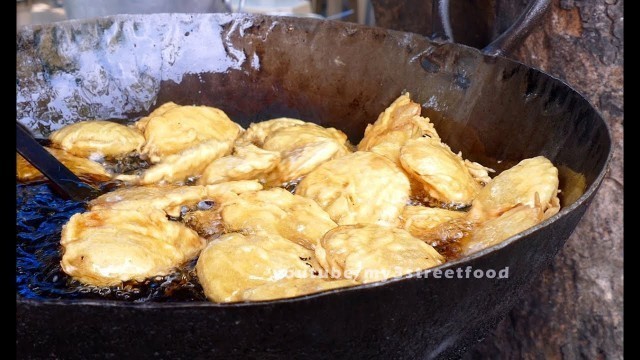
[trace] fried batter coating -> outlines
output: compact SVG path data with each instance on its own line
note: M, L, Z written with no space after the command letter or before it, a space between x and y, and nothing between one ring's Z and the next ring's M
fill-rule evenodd
M101 164L86 158L76 156L62 150L51 148L44 148L67 167L72 172L79 177L93 181L100 182L110 180L111 176ZM18 154L16 154L16 179L21 182L31 182L43 180L46 177L32 165L28 161Z
M400 151L400 161L404 169L412 178L420 183L429 197L443 203L452 205L463 206L470 204L482 187L472 176L462 158L451 151L449 147L438 140L427 138L409 139Z
M266 137L262 146L266 150L280 152L281 158L276 167L268 176L268 184L279 185L297 179L307 174L326 161L346 155L350 153L347 143L347 136L340 131L333 128L325 128L312 123L307 123L300 125L283 127L271 133Z
M466 216L466 212L448 210L439 208L433 208L422 206L406 206L403 210L402 215L403 225L402 227L415 237L426 241L426 235L431 235L434 230L439 226L454 219L461 219Z
M240 181L236 182L207 186L200 186L154 185L130 187L124 187L102 195L89 203L91 210L116 209L128 209L132 210L139 209L143 210L151 208L163 210L169 215L175 217L180 215L181 206L191 206L205 200L218 200L228 192L238 194L247 191L254 191L262 188L261 184L255 181Z
M275 282L270 282L244 291L241 296L242 300L247 301L261 301L295 297L333 289L353 286L360 284L352 280L346 279L334 280L330 280L318 278L300 278L296 279L285 279Z
M273 188L268 190L247 192L230 201L223 203L221 207L221 216L227 231L239 231L243 233L265 231L273 234L277 234L308 249L313 250L323 235L337 225L322 208L312 200L298 195L294 195L282 188Z
M280 159L280 152L263 150L254 145L250 144L245 146L236 146L233 155L226 156L215 160L207 166L197 184L215 184L230 181L255 179L265 183L267 174L275 168Z
M185 186L167 185L165 186L153 185L147 186L124 187L100 196L89 203L91 210L117 209L144 210L150 208L164 210L168 215L176 217L180 215L180 208L184 205L192 205L207 198L207 193L205 187L201 186Z
M314 255L312 251L290 241L275 234L259 233L244 235L237 233L228 233L211 242L201 253L196 266L196 270L198 278L208 299L215 302L230 302L243 300L244 292L262 285L292 278L303 278L312 277L317 270L313 268L312 261Z
M296 194L315 200L331 217L339 225L366 223L395 226L399 224L399 215L409 199L410 191L410 185L407 176L390 160L383 156L370 152L359 151L340 158L325 162L310 173L300 182L296 190Z
M221 206L223 204L236 200L239 194L246 192L262 190L262 186L258 181L234 181L205 186L208 195L207 199L213 202L205 205L211 206L207 209L199 209L187 212L183 217L183 222L189 227L196 231L199 235L205 237L208 241L217 237L226 231L220 212Z
M328 160L343 156L351 152L346 135L342 132L334 128L325 128L313 123L291 118L279 118L257 123L252 123L249 127L239 138L236 143L237 148L251 144L270 151L278 152L281 158L276 167L268 176L267 183L274 186L278 186L306 175L320 164Z
M59 148L77 156L84 157L96 156L114 158L121 157L140 150L145 141L145 139L141 132L135 128L109 121L94 120L90 121L83 121L68 125L50 134L49 138L53 147Z
M470 213L470 218L483 220L497 217L506 211L520 205L526 205L530 207L536 207L538 203L547 218L559 211L559 201L557 196L559 183L558 170L549 160L542 156L523 160L511 168L504 171L491 180L478 194L473 203Z
M227 143L215 140L211 140L196 145L185 150L180 153L166 156L158 163L145 170L139 175L119 175L115 178L128 183L143 185L161 183L177 183L186 181L188 178L200 176L211 162L227 154L231 145Z
M217 201L224 201L222 198L230 193L241 194L247 192L262 190L263 186L258 181L252 180L241 180L237 181L232 181L204 186L207 190L208 195Z
M137 210L119 210L109 209L92 211L73 215L62 231L61 242L64 252L61 263L63 271L83 283L99 286L109 286L118 285L123 281L134 280L141 281L149 277L168 274L175 268L196 256L205 245L205 240L201 238L192 230L177 222L169 221L163 211L151 209L145 211Z
M400 165L399 159L401 147L409 140L419 138L426 135L434 139L439 140L440 138L429 118L420 117L421 105L411 101L409 93L405 93L396 99L385 111L381 113L375 123L367 125L364 136L357 148L361 151L371 151L384 156L388 158L398 165Z
M169 103L162 106L140 121L136 126L143 131L146 141L142 149L142 153L148 156L151 162L156 163L169 156L182 153L203 143L213 143L218 148L223 148L228 151L220 156L228 154L231 150L233 143L243 130L239 125L230 120L228 116L221 110L213 107L203 106L179 106Z
M406 206L402 212L403 228L413 236L423 241L432 246L443 246L457 241L467 236L474 229L477 224L467 219L467 213L460 211L454 211L438 208L433 208L422 206Z
M491 176L490 178L489 173L494 173L496 170L484 166L476 162L468 161L470 160L465 159L464 162L465 165L474 179L482 185L484 185L491 181ZM458 156L462 157L459 152Z
M266 138L271 134L276 131L287 127L296 126L307 124L306 122L301 120L288 118L277 118L257 123L251 123L247 130L239 136L236 142L236 146L244 146L252 144L257 146L262 147Z
M467 255L500 243L508 238L536 225L543 220L544 214L539 207L531 207L524 205L519 205L504 213L498 217L487 221L483 223L473 231L470 238L461 242L461 247L464 254Z
M340 226L328 232L321 240L321 246L316 248L315 252L318 261L324 269L328 271L330 276L349 279L362 283L374 282L440 265L444 262L444 258L432 247L424 242L411 236L406 230L370 224L351 225Z
M63 228L61 242L64 252L61 263L64 271L81 282L103 287L165 274L200 254L195 271L208 299L215 302L260 301L292 297L383 280L434 267L461 255L467 255L495 245L559 212L558 171L549 160L541 156L524 160L491 180L492 169L465 159L442 142L429 118L420 116L421 106L402 94L367 129L355 153L344 132L297 119L279 118L253 124L245 131L220 109L204 106L181 106L169 101L130 127L104 121L88 121L68 126L51 134L52 144L82 156L97 155L116 158L137 151L153 165L134 174L122 174L114 177L136 187L119 188L90 202L90 211L74 215ZM78 173L110 179L109 173L98 163L55 149L48 150ZM28 180L42 175L18 155L17 179ZM411 195L442 207L460 208L472 205L469 212L409 205ZM294 195L282 189L298 182ZM167 219L182 216L182 223Z
M157 108L149 114L147 116L143 117L136 122L134 126L144 133L147 125L152 118L157 117L162 115L166 112L172 109L181 107L173 102L166 102Z
M226 232L219 209L220 205L219 203L213 203L209 209L200 209L188 212L183 216L182 220L185 225L197 232L200 236L204 237L208 242L218 237Z

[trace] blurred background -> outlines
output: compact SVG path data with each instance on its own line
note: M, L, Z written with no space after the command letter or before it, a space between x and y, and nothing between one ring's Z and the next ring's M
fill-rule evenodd
M68 19L88 18L122 13L133 14L156 13L195 13L240 12L309 17L349 21L370 25L374 24L373 11L370 0L220 0L89 0L17 0L17 26L46 23Z

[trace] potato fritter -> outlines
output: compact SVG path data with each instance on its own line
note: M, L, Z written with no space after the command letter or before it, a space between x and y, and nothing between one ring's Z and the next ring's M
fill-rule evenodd
M399 217L410 196L410 185L407 176L392 161L383 156L370 152L360 151L326 162L307 175L299 184L296 190L296 194L307 197L317 202L331 217L339 225L367 223L394 226L400 223Z
M116 158L121 157L140 150L145 141L144 137L138 129L113 122L97 120L83 121L68 125L50 134L49 138L53 147L60 148L74 155L82 157L87 157L94 156Z
M277 235L264 232L246 235L238 233L229 233L213 241L202 251L196 266L197 275L207 297L211 300L217 302L230 302L243 300L245 291L270 283L274 283L285 279L313 277L317 270L313 264L314 252Z
M401 229L370 224L340 226L325 234L321 241L321 246L316 248L315 252L318 262L328 271L330 276L354 280L361 283L366 283L383 280L440 265L444 262L444 258L433 248L422 241L413 237L406 231Z
M140 210L121 210L110 209L92 211L73 215L63 228L61 238L63 253L61 264L63 271L83 283L100 286L110 286L117 285L124 281L133 280L141 281L148 277L167 274L190 259L194 258L205 245L205 240L201 238L192 230L180 223L168 220L164 212L156 209Z

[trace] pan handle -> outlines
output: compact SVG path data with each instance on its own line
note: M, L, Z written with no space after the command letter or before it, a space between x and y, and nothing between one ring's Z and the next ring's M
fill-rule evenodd
M432 39L443 42L454 42L454 39L451 25L449 12L450 4L449 0L434 0L432 4L433 8L432 9Z
M482 50L484 54L492 56L503 56L509 53L522 43L535 27L539 24L550 7L551 0L531 0L524 11L510 27L496 39ZM444 42L454 42L451 27L449 13L449 0L433 0L433 6L432 39Z

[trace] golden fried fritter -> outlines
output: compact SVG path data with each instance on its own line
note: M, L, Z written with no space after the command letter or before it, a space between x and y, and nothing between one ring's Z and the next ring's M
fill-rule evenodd
M255 191L262 190L263 186L258 181L252 180L240 180L238 181L232 181L221 183L209 185L205 185L208 195L215 200L220 202L225 201L224 196L231 194L240 194Z
M543 219L544 214L539 207L531 207L524 205L519 205L504 213L498 217L487 221L483 223L473 231L471 237L462 241L461 246L464 255L476 252L485 248L498 244L506 239L540 223Z
M558 212L559 208L559 201L557 196L559 183L557 168L547 159L541 156L523 160L511 168L504 171L491 180L478 194L469 213L471 218L480 220L493 218L519 205L526 205L533 208L539 205L546 218Z
M268 190L247 192L243 193L230 201L224 202L221 206L221 213L224 224L228 231L248 233L263 231L279 235L308 249L313 250L322 236L331 229L337 226L325 211L312 200L298 195L294 195L282 188L273 188Z
M239 181L207 186L188 186L166 185L162 186L154 185L118 188L114 191L104 194L90 202L90 210L116 209L143 210L151 208L165 211L168 215L176 217L180 215L180 208L183 206L191 206L203 200L210 200L214 201L219 200L228 192L238 194L247 191L253 191L262 189L262 185L255 181Z
M280 159L275 168L268 174L267 183L274 186L278 186L297 179L305 175L322 163L328 160L343 156L351 152L346 135L342 132L333 128L325 128L316 124L296 119L286 118L279 118L257 123L252 123L248 129L240 136L236 143L236 148L252 144L269 151L280 153Z
M473 221L467 220L467 213L460 211L454 211L438 208L433 208L422 206L406 206L403 211L402 216L403 223L402 227L414 236L432 246L441 246L450 244L468 236L477 224Z
M383 156L370 152L359 151L340 158L332 160L322 164L306 176L299 184L296 190L296 194L315 200L331 217L337 224L342 225L364 223L372 223L395 226L399 224L399 215L409 199L410 191L409 181L404 172L399 169L392 161Z
M179 153L163 157L160 162L143 171L141 175L119 175L115 178L128 183L144 185L162 183L180 183L184 182L190 178L201 176L208 165L215 160L225 155L229 152L229 143L214 140L210 140L198 144Z
M138 120L134 125L137 128L144 133L147 125L152 118L157 117L162 115L166 112L172 109L181 107L181 106L171 101L163 104L146 116Z
M192 205L207 198L206 189L202 186L184 186L168 185L164 186L152 185L147 186L124 187L102 195L90 202L90 210L116 209L143 210L151 208L165 211L168 215L176 217L180 215L180 209L182 205Z
M278 118L256 123L251 123L245 132L240 135L236 142L236 146L244 146L252 144L257 146L262 147L267 136L280 129L293 126L297 126L306 124L306 122L301 120L288 118Z
M340 131L333 128L325 128L312 123L306 123L301 125L283 127L269 134L265 139L262 147L266 150L279 152L281 158L272 172L268 175L268 184L279 185L297 179L307 174L326 161L346 155L350 153L347 143L347 136Z
M474 179L482 185L484 185L491 181L491 176L490 178L489 173L494 173L496 170L484 166L476 162L468 161L470 160L465 159L464 162L465 165ZM457 156L461 156L460 152Z
M314 256L312 251L290 241L275 234L259 233L244 235L237 233L228 233L211 242L201 253L196 266L197 276L207 298L215 302L230 302L243 300L244 292L262 285L287 279L312 277L317 270L313 268L312 261Z
M62 231L61 242L64 252L61 263L63 271L83 283L100 286L109 286L118 285L123 281L134 280L141 281L149 277L168 274L176 267L195 257L205 245L205 240L201 238L192 230L180 223L169 221L163 211L154 209L142 210L110 210L97 210L73 215Z
M262 186L258 181L234 181L205 186L207 197L212 203L208 204L210 208L199 208L195 210L187 212L183 217L183 222L189 227L196 231L199 235L204 237L209 240L219 236L226 231L220 212L221 205L233 201L237 199L239 194L246 192L262 190Z
M448 210L439 208L433 208L422 206L406 206L403 210L401 217L403 221L403 228L413 235L414 237L425 240L425 234L429 234L440 225L455 219L460 219L466 216L466 212Z
M280 159L280 152L263 150L254 145L250 144L245 146L236 146L233 154L218 159L209 164L198 181L198 184L213 184L230 181L255 179L265 183L267 174L276 167Z
M328 232L321 240L321 245L315 249L317 260L328 272L331 277L351 279L361 283L373 282L433 267L443 263L444 259L436 250L424 242L411 236L406 230L370 224L340 226Z
M107 181L112 177L101 164L86 158L76 156L68 153L62 150L50 148L45 149L50 153L76 175L82 178L97 182ZM18 154L16 154L16 179L21 182L31 182L43 180L46 177L32 165L28 161Z
M433 125L428 118L420 117L421 105L411 101L409 93L405 93L396 99L385 111L381 113L375 123L367 125L364 136L358 146L358 150L363 151L371 151L387 157L399 166L400 149L408 140L428 136L438 140L440 139Z
M465 206L470 204L482 187L473 177L461 157L452 152L448 146L432 138L409 139L400 151L400 161L405 171L422 185L424 190L429 197L445 204L456 206Z
M162 106L148 116L140 120L136 126L143 131L146 141L142 149L142 153L148 156L152 163L157 163L168 156L180 154L189 149L200 145L206 142L215 144L214 147L227 149L220 157L229 153L236 138L240 135L242 128L232 121L228 117L221 109L205 106L179 106L169 103Z
M64 150L71 154L82 157L87 157L94 156L116 158L121 157L140 150L145 141L145 139L141 132L135 128L108 121L92 120L94 121L83 121L68 125L50 134L49 138L53 147L59 148Z

